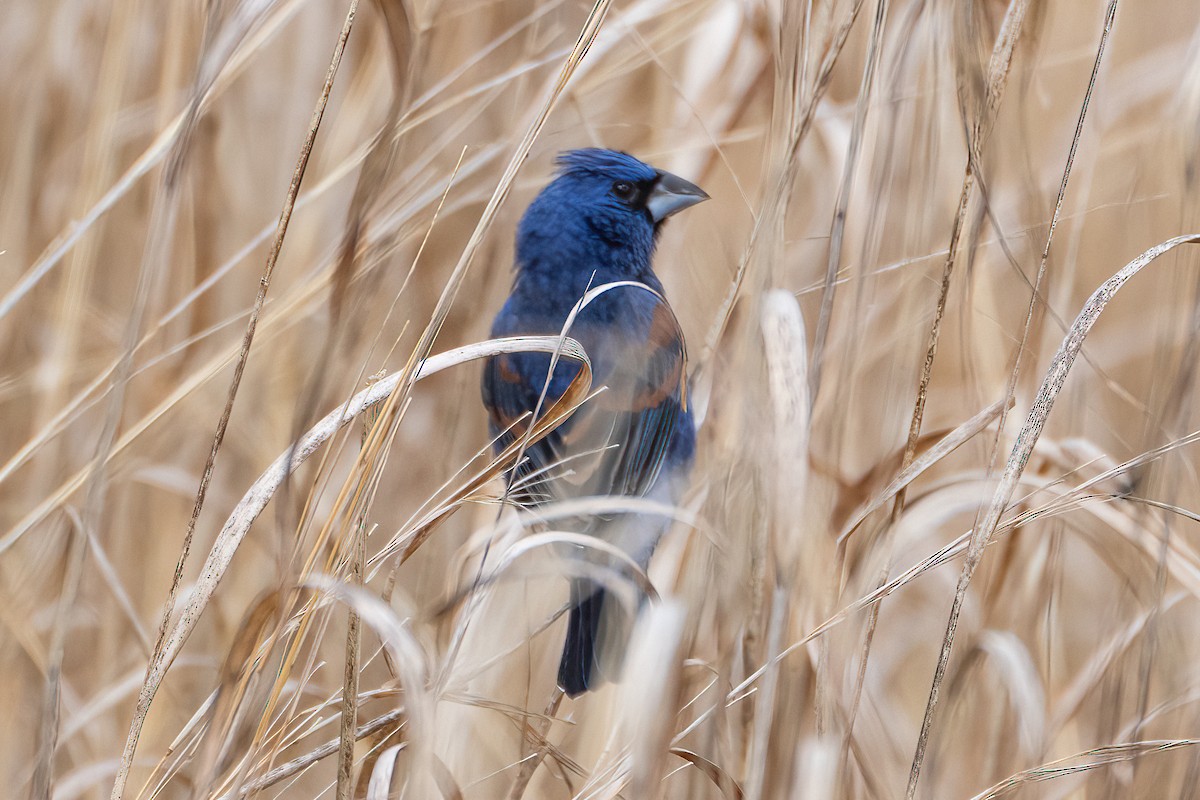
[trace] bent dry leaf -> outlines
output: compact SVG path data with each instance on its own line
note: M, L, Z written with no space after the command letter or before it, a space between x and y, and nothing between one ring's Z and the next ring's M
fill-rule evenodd
M1040 782L1079 774L1091 770L1140 758L1149 754L1167 752L1200 744L1199 739L1178 739L1174 740L1157 740L1122 743L1088 750L1040 765L1007 778L975 796L970 800L992 800L1008 796L1022 789L1026 784Z
M714 785L721 791L722 796L730 800L742 800L744 795L741 787L727 772L713 762L693 751L682 747L669 747L670 753L686 761L711 780Z
M926 471L990 425L1011 402L1006 400L1001 400L989 406L958 426L919 457L915 459L896 476L882 492L856 513L844 526L838 538L838 545L842 544L862 523L866 518L879 509Z

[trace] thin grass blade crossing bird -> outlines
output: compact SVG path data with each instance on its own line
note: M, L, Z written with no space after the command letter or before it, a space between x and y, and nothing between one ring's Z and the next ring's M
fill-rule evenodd
M512 500L533 505L564 499L617 495L678 503L695 455L695 425L686 400L686 352L682 333L651 265L662 223L670 216L709 198L696 185L617 151L591 148L566 152L558 158L559 174L528 207L516 231L515 278L509 298L494 320L492 336L559 334L573 309L591 289L620 283L594 295L578 311L567 333L583 345L593 364L593 386L604 388L550 435L531 446L509 476ZM568 630L558 674L558 685L572 698L616 675L630 621L599 580L572 578ZM498 451L523 434L521 416L536 409L545 389L544 409L561 396L581 367L560 359L546 387L550 363L548 354L497 355L485 364L481 393ZM644 568L669 520L649 515L623 513L577 519L572 527L619 547Z

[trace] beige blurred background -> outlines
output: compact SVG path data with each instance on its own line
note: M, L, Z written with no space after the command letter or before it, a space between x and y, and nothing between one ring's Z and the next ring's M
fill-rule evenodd
M432 351L483 340L509 285L513 227L565 148L620 148L702 185L714 199L672 221L660 243L656 265L688 338L701 436L688 525L677 526L650 572L678 619L679 649L647 656L673 678L636 703L625 685L577 701L544 722L562 624L536 632L566 595L550 564L517 568L469 615L478 631L454 649L468 611L445 603L470 586L482 543L493 531L499 482L472 496L397 570L389 560L367 583L418 642L436 712L430 729L386 728L358 746L360 795L387 746L422 735L464 797L515 796L527 722L550 743L522 796L734 797L866 797L903 797L961 562L924 563L970 529L995 484L1059 344L1089 294L1140 253L1174 236L1199 232L1200 18L1193 0L1124 0L1105 45L1021 356L1010 413L922 472L895 513L885 487L899 474L953 230L960 229L917 455L1006 394L1105 22L1102 3L909 2L879 3L625 0L613 3L484 236ZM11 0L0 26L0 652L0 774L15 796L108 797L254 296L348 4L310 1L187 2ZM969 590L917 789L919 797L973 797L1013 777L1011 797L1186 797L1200 772L1196 463L1197 250L1187 244L1154 261L1105 308L1058 398L1004 520L1036 512L999 532ZM402 370L503 173L592 10L576 1L379 2L361 4L296 203L181 584L186 597L225 519L252 482L298 435L381 370ZM339 538L319 539L358 452L359 427L302 468L249 532L153 704L125 796L218 797L336 739L347 611L338 605L289 612L313 627L264 646L254 686L222 712L255 637L245 626L254 599L323 571L347 577ZM420 505L463 480L458 470L488 444L473 362L417 384L365 518L367 558L408 530ZM405 706L403 682L366 624L360 722ZM335 754L258 796L333 797ZM861 602L880 581L920 565L881 603L876 625ZM804 341L787 340L762 319L775 308L803 319ZM1008 71L995 69L994 42L1023 9ZM883 505L838 546L847 519L879 497ZM960 213L969 141L979 143L964 212ZM1024 771L1059 760L1070 769L1043 782ZM830 304L818 375L813 362L825 297ZM339 248L357 224L356 257L339 268ZM301 655L292 672L278 666L290 640Z

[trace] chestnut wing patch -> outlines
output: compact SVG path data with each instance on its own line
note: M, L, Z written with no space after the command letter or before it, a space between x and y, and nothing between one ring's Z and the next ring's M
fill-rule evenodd
M569 497L608 495L641 496L653 486L686 405L686 353L682 334L675 316L664 302L653 297L653 306L628 325L580 317L569 334L584 345L596 369L592 385L600 391L565 423L529 449L515 471L512 498L519 502L536 503ZM513 354L491 358L484 367L483 400L489 414L489 427L501 449L523 434L543 388L550 362L545 354ZM542 408L548 408L566 389L579 367L563 360L558 363Z

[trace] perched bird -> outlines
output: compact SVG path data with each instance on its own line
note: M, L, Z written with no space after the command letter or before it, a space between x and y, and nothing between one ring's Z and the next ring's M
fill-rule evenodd
M685 341L650 263L664 222L669 216L709 198L702 189L672 174L654 168L625 153L601 149L579 149L559 155L559 174L528 207L517 229L514 285L492 328L492 336L559 334L574 307L590 291L611 283L636 281L600 292L579 311L566 333L584 346L592 362L595 395L550 435L529 447L510 477L512 499L531 505L571 498L618 495L677 503L694 457L696 427L686 401ZM545 389L544 410L561 396L582 367L562 358L546 386L551 360L547 354L523 353L493 357L485 365L481 391L498 452L521 436ZM572 698L597 685L623 647L622 623L623 610L597 581L576 577L572 581L567 635L558 675L559 687ZM668 519L624 512L578 520L575 529L615 544L645 568Z

